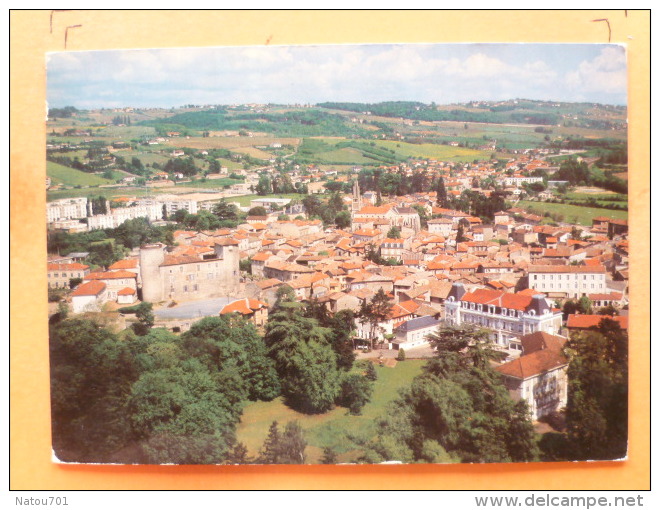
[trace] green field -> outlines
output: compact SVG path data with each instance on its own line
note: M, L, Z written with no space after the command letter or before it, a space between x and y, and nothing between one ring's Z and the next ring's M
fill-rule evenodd
M197 180L189 182L181 183L176 184L177 187L189 187L200 188L217 189L221 189L225 186L230 186L234 184L239 184L244 182L243 180L239 180L228 178L222 178L220 179L211 179L203 181L201 180Z
M404 161L409 158L428 158L446 161L469 162L478 159L490 158L491 152L437 144L415 144L403 142L381 140L377 141L361 140L351 140L332 138L305 138L299 148L298 157L309 162L322 164L389 165Z
M87 173L49 161L47 161L47 174L51 179L54 184L61 184L69 186L97 186L105 184L112 184L114 181L106 179L98 175Z
M241 163L239 162L228 159L222 158L217 158L218 161L222 167L226 167L229 171L243 168Z
M388 149L394 150L397 155L406 158L410 157L425 158L430 158L444 161L465 162L470 162L476 159L490 159L491 152L439 144L414 144L403 142L380 140L382 141L376 141L376 145Z
M569 192L561 196L561 198L568 201L574 201L583 202L591 200L595 200L599 206L614 205L627 206L628 202L628 196L623 194L611 194L589 193Z
M307 443L306 454L308 463L319 463L324 447L330 447L338 453L338 462L352 462L360 455L360 447L353 439L369 440L375 433L374 420L385 413L387 404L398 396L398 390L408 385L421 371L424 360L409 360L397 364L395 368L377 367L378 379L374 384L374 392L370 403L366 404L360 417L348 415L346 409L339 407L320 415L306 415L292 410L284 405L280 397L271 402L260 402L250 403L245 407L240 424L237 429L237 438L246 445L251 455L256 455L268 433L268 428L274 420L279 422L281 430L288 421L298 420L305 433Z
M592 218L600 216L626 220L628 219L628 211L613 210L601 208L575 206L571 205L543 202L535 202L520 200L516 206L527 210L536 214L551 213L557 213L563 216L563 222L576 223L586 226L592 226Z
M227 197L225 201L231 202L235 202L239 203L241 207L248 207L251 205L251 201L261 198L289 198L293 200L301 200L307 195L294 193L292 194L275 194L263 196L254 194L250 195L232 196Z
M163 165L170 159L168 156L150 151L151 150L140 150L134 151L131 150L127 151L120 151L115 154L121 156L130 163L132 157L136 157L146 166L147 164L152 165L156 163Z
M59 199L89 196L102 196L109 199L114 197L123 196L137 197L152 196L161 193L165 191L153 190L148 190L144 188L130 187L114 187L112 188L92 188L72 189L53 191L47 191L47 201L51 201Z
M109 137L113 138L113 141L117 141L121 140L125 141L133 139L138 139L144 136L155 136L156 132L155 128L147 126L118 126L110 125L98 131L98 135L104 137Z

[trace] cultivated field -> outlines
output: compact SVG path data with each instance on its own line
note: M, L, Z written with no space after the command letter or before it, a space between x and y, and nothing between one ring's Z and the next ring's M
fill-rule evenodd
M463 162L470 162L476 159L490 158L491 152L444 145L432 144L412 144L403 142L389 141L377 141L375 145L393 150L399 156L428 158L446 161Z
M315 138L305 139L303 144L300 148L298 155L313 162L326 165L333 164L385 164L389 161L402 161L410 157L428 158L449 161L471 161L478 159L490 158L491 152L436 144L416 144L393 141L350 140L339 138L331 138ZM334 148L340 143L350 143L356 145L352 147L344 147ZM379 154L369 153L375 149ZM384 153L383 149L391 152Z
M264 136L260 137L243 137L239 136L233 137L217 137L211 136L209 137L192 137L188 138L180 137L167 139L167 144L176 147L185 147L197 149L210 149L214 148L230 150L240 148L262 146L267 146L273 143L279 143L283 145L291 145L296 147L300 144L301 138L280 138Z
M239 148L235 148L234 151L239 153L244 154L257 159L268 160L274 157L274 155L270 153L255 147L241 147Z
M578 223L585 226L591 226L593 218L600 216L626 220L628 219L628 211L614 210L592 207L575 206L566 204L526 201L518 201L516 206L526 209L533 213L541 215L546 212L559 214L563 216L563 221L571 223Z

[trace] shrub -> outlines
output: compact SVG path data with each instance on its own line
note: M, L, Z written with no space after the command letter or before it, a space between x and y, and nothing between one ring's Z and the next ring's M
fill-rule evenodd
M375 367L373 363L369 362L367 366L365 376L368 380L372 381L376 381L378 379L378 375Z

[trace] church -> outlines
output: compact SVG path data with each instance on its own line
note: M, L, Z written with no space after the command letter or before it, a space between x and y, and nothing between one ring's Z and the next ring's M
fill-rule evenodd
M362 198L358 182L356 180L353 185L352 202L352 230L366 229L374 229L378 228L386 230L394 226L399 227L402 233L413 235L421 230L421 221L419 215L416 210L410 207L399 206L393 203L384 205L363 205Z

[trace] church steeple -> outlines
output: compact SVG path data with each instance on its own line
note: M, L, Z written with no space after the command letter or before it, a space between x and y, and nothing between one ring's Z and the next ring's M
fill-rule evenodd
M353 185L352 208L352 212L355 213L359 211L362 207L362 200L358 180L355 180Z

